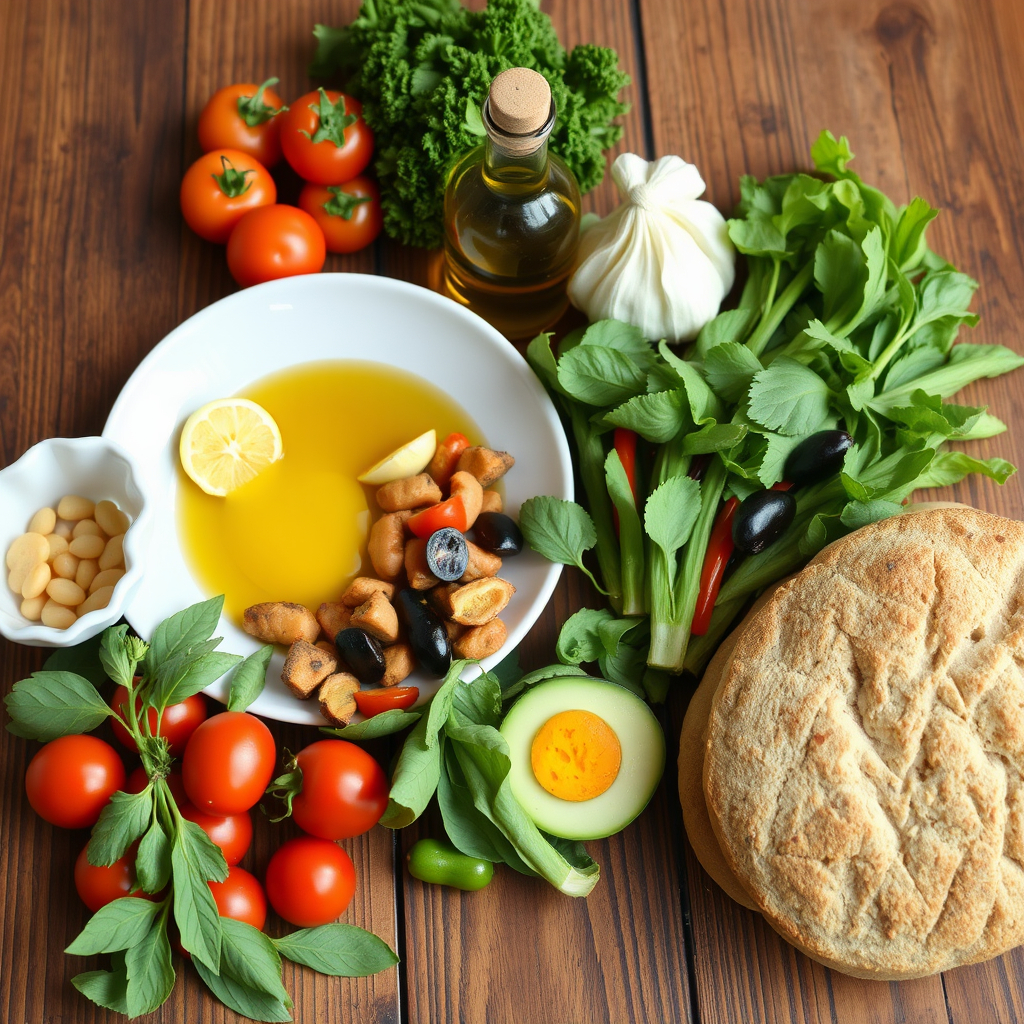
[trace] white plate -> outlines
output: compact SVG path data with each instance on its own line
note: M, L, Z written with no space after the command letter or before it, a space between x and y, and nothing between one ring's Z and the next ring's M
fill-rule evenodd
M102 433L134 454L145 476L154 509L153 529L145 577L125 617L144 638L168 615L208 597L191 574L180 548L176 521L178 436L186 416L208 401L237 393L253 382L286 367L326 359L370 360L400 367L423 378L452 396L478 425L491 446L514 453L518 462L505 480L506 511L516 517L521 503L535 494L572 498L572 472L567 442L551 400L516 349L485 321L452 301L420 287L387 278L353 274L319 274L279 280L240 291L200 311L165 337L137 367L116 401ZM526 550L503 565L502 573L518 590L502 617L509 630L503 650L483 663L488 668L513 650L542 612L555 586L561 568ZM279 680L284 655L278 652L272 660L265 690L249 710L264 717L299 723L324 724L316 705L295 699ZM224 638L221 650L245 655L258 648L257 642L224 617L218 631ZM436 681L417 674L408 680L426 696L436 690ZM206 692L226 701L227 680L223 678Z

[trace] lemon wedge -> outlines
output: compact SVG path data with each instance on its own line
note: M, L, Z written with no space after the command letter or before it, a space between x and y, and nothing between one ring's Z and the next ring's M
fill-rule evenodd
M180 461L185 472L206 493L216 496L225 496L253 478L269 465L282 457L283 449L280 431L276 423L266 410L248 399L227 398L210 402L191 414L183 426L179 447Z
M374 485L380 485L417 474L423 471L430 462L436 450L436 431L432 429L399 447L357 478L359 482Z

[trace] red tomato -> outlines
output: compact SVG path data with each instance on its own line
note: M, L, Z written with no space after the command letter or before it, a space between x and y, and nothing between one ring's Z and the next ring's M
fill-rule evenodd
M460 432L452 432L438 446L428 468L428 472L441 489L447 488L451 477L456 470L457 463L463 451L470 446L469 439Z
M259 801L272 776L276 757L274 740L267 726L257 718L244 712L224 712L208 719L197 728L189 740L182 761L182 776L186 794L197 809L213 815L235 815L247 810Z
M196 694L179 703L166 707L158 723L157 709L149 708L147 714L151 734L164 736L169 742L171 755L180 757L191 734L200 723L206 719L207 711L205 699L201 694ZM111 707L128 720L128 689L123 686L118 686L111 701ZM136 743L126 728L116 719L111 719L115 737L128 749L137 753ZM136 714L140 709L140 701L136 697Z
M210 881L209 884L220 916L242 921L262 931L267 913L267 898L257 878L247 871L237 866L231 866L226 880L222 882Z
M302 790L292 801L292 817L296 824L307 833L325 839L333 840L361 835L378 822L388 804L389 784L384 772L373 757L354 744L343 740L325 739L310 744L295 757L302 774Z
M126 779L123 764L112 746L91 735L70 735L50 741L38 751L28 766L25 782L28 799L34 810L49 823L66 828L88 828L96 823L102 810L114 792L123 789Z
M146 898L152 898L149 894L139 891L134 894L130 892L136 881L134 863L137 849L134 844L123 856L110 866L93 866L88 861L88 843L77 856L74 868L74 878L76 889L83 902L94 913L107 904L125 896L135 895Z
M238 149L217 149L203 155L185 172L180 191L180 203L183 215L190 228L207 241L223 244L227 242L234 227L247 212L276 203L276 186L268 171L257 160Z
M220 847L229 866L236 865L244 856L251 844L253 832L252 820L248 811L230 815L211 815L200 812L191 802L186 801L179 807L182 817L199 825L216 845Z
M305 185L298 198L298 205L315 219L325 235L327 251L335 253L350 253L363 249L375 240L384 226L378 187L369 177L361 176L337 186L323 186L311 183Z
M316 273L322 269L326 258L326 245L323 233L313 218L305 211L286 205L271 205L254 210L240 220L228 239L227 258L229 269L236 282L244 287L288 276Z
M281 118L277 116L288 109L280 95L269 87L278 83L278 78L271 78L259 86L247 83L230 85L215 92L200 113L198 124L198 134L200 145L205 152L223 148L239 150L249 155L268 168L278 163L282 155L279 136Z
M320 89L306 94L295 101L283 116L280 131L281 146L286 160L304 180L322 185L336 185L352 180L367 167L373 153L373 135L362 117L362 107L358 100L338 92Z
M418 698L419 692L418 687L381 687L376 689L361 691L356 691L353 695L358 709L364 716L368 718L391 709L406 709L412 706Z
M439 529L451 527L463 533L468 529L468 517L463 499L459 494L440 503L429 507L411 517L407 522L407 527L415 536L426 539Z
M124 788L124 792L136 794L143 791L150 782L144 768L140 765L129 774ZM180 771L171 771L166 777L166 781L176 804L180 807L188 801L185 793Z
M271 905L283 919L300 927L315 927L333 921L346 909L354 893L355 873L353 864L347 853L335 843L325 839L312 837L297 837L283 844L271 857L266 873L266 893Z

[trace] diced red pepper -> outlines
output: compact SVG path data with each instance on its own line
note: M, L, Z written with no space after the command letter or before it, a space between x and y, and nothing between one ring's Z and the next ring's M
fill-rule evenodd
M740 503L738 498L731 496L720 511L712 530L702 569L697 602L691 627L691 635L702 636L707 632L726 567L734 549L732 537L732 523Z
M468 516L463 496L457 495L444 501L429 507L410 518L407 523L408 528L414 536L426 539L439 529L451 527L464 534L468 528Z
M415 703L419 695L419 689L415 687L381 687L376 689L356 691L353 695L358 709L367 719L391 709L407 709Z

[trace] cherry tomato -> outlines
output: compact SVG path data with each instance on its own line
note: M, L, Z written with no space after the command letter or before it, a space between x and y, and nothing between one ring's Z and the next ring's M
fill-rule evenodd
M323 233L313 218L303 210L285 205L271 205L254 210L240 220L228 239L227 258L229 269L236 282L244 287L288 276L316 273L322 269L326 258L326 245Z
M268 171L257 160L238 149L217 149L203 155L185 172L180 191L180 203L183 215L190 228L207 241L223 244L227 242L234 227L247 212L276 203L276 186Z
M237 866L231 866L226 880L222 882L210 881L209 884L220 916L242 921L262 931L267 913L267 898L257 878L247 871Z
M336 185L352 180L367 167L373 152L373 135L362 117L362 107L358 100L338 92L320 89L300 97L282 117L280 132L281 146L286 160L304 180L322 185Z
M388 710L397 709L406 709L412 706L418 698L419 692L418 687L382 687L377 689L356 691L353 695L358 709L367 719Z
M434 532L446 527L453 528L464 534L468 528L468 517L464 501L459 494L444 501L429 507L411 517L406 524L410 532L423 539L429 538Z
M189 740L182 761L182 775L185 791L196 808L208 814L233 815L246 811L259 801L272 776L276 755L274 740L267 726L257 718L244 712L224 712L208 719L197 728Z
M288 109L280 95L269 87L278 84L278 78L271 78L259 86L248 83L231 85L216 91L199 114L198 133L200 145L205 152L223 148L239 150L250 155L268 169L278 163L282 155L279 136L281 116Z
M236 865L244 856L251 844L253 832L252 820L248 811L230 815L210 815L202 812L186 800L179 808L182 817L199 825L216 845L220 847L229 866Z
M113 793L123 788L126 778L123 764L112 746L92 735L71 735L56 739L44 745L34 756L27 769L25 782L28 799L34 810L49 823L66 828L88 828L95 824L101 812Z
M333 840L361 835L378 822L388 804L389 785L385 774L375 759L355 744L343 740L325 739L310 744L295 757L302 774L302 790L292 801L292 818L303 831L320 838Z
M298 197L298 205L315 219L325 235L327 250L334 253L350 253L363 249L375 240L384 226L378 187L369 177L361 176L340 185L323 186L310 183L305 186Z
M315 927L333 921L345 910L352 898L355 886L355 869L347 853L335 843L325 839L306 836L286 841L271 857L266 873L266 894L275 911L287 921L300 927Z
M200 694L196 694L179 703L166 707L159 721L156 708L149 708L147 714L150 730L153 735L163 735L169 742L171 755L180 757L191 734L207 716L206 699ZM123 686L118 686L111 701L111 707L127 720L128 714L128 689ZM112 719L112 725L115 736L127 749L137 753L137 745L128 730L117 719ZM140 701L136 697L136 714L140 709Z
M124 792L135 794L143 791L150 782L143 766L139 765L128 776L126 784L123 788ZM170 771L166 777L166 781L176 804L180 807L188 801L185 793L180 771Z
M94 866L88 862L88 843L77 856L74 868L74 878L76 889L83 902L94 913L107 904L125 896L135 895L152 899L151 895L140 890L134 894L130 891L136 882L135 865L136 847L134 843L123 856L110 866Z

